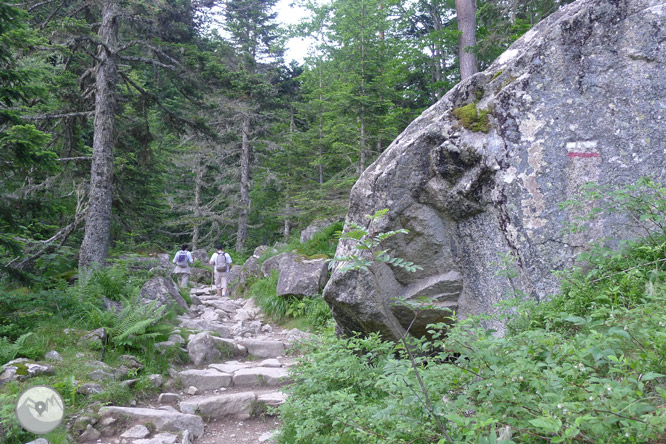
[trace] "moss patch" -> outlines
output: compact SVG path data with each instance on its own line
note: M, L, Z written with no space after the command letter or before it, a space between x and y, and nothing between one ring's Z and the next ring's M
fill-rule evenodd
M16 375L23 376L28 376L28 367L26 364L22 363L15 363L17 364L12 364L17 367L16 368Z
M500 70L496 72L493 76L491 80L493 80L500 76L501 75L503 71L501 70Z
M471 131L488 133L490 127L488 117L488 110L477 111L476 103L471 103L467 105L453 110L453 115L462 122L463 127Z

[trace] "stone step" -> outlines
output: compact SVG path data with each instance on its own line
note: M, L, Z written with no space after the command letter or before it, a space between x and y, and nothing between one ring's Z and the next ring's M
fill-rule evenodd
M227 416L231 416L240 419L248 419L251 415L251 407L257 398L254 392L243 392L239 393L234 393L200 397L190 399L185 401L181 401L179 405L181 412L189 414L197 414L207 418L219 418Z
M193 386L201 391L214 390L229 387L232 383L232 375L230 374L221 372L213 368L201 370L186 370L179 373L182 387L187 388Z
M242 339L240 342L247 350L250 355L262 358L273 358L285 355L286 347L284 343L276 340L254 339Z
M208 391L232 387L272 387L284 384L288 376L288 372L277 359L270 359L257 363L243 363L236 361L230 361L226 363L210 364L207 369L191 369L180 372L179 375L183 389L191 387L196 387L198 391Z
M107 418L113 419L120 427L121 423L126 431L128 424L140 424L145 425L151 422L157 432L181 432L188 431L191 436L195 438L202 436L204 429L203 419L197 415L185 412L181 413L172 410L141 408L110 406L105 407L101 407L98 412L100 419L99 423L104 423ZM111 428L114 422L106 420Z
M281 391L272 391L264 393L260 394L257 394L257 401L263 402L265 404L270 407L276 407L284 403L288 397L287 394Z
M234 387L245 386L277 386L285 383L288 375L287 370L282 368L258 367L253 368L239 369L233 373L233 383Z

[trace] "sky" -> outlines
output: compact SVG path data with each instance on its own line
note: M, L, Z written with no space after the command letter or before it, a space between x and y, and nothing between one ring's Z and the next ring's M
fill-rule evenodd
M290 3L294 0L279 0L276 6L278 14L277 20L281 23L288 25L297 23L303 18L307 16L307 13L304 9L290 6ZM307 53L309 41L302 39L290 39L287 44L285 55L285 60L288 64L292 60L302 63Z

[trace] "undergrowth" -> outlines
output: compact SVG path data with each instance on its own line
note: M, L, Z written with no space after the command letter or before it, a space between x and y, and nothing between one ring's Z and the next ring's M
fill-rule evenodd
M155 342L165 340L173 330L176 313L167 307L157 307L155 303L143 304L138 297L141 281L129 275L123 265L96 270L89 277L70 287L59 285L49 289L33 291L25 288L7 292L0 301L0 365L19 357L42 361L47 351L57 350L64 360L48 363L54 367L54 374L42 375L22 381L4 384L0 389L0 441L13 444L35 440L37 436L27 432L19 426L14 413L16 399L23 390L36 385L48 385L56 388L63 397L68 415L84 410L91 403L126 405L132 400L153 393L156 389L147 377L153 373L166 374L171 363L184 361L181 351L173 349L159 354L154 347ZM102 360L116 367L121 365L119 356L132 353L145 367L142 371L131 370L127 377L137 379L133 388L124 387L120 382L103 382L103 393L87 396L76 393L76 388L90 380L89 374L92 370L83 363ZM62 424L54 431L44 436L49 442L58 443L71 442ZM105 342L82 339L88 332L104 326L109 336ZM117 310L105 308L102 298L120 303Z
M278 296L277 291L278 274L277 270L273 270L268 278L258 279L250 286L248 293L271 321L280 324L286 324L297 319L298 327L310 330L317 330L325 326L331 318L330 308L320 296L312 297Z
M592 216L623 210L634 222L648 224L643 241L625 243L625 248L614 250L598 246L586 253L579 268L560 274L562 285L560 294L545 302L525 302L520 298L500 304L498 315L473 317L456 321L453 327L443 323L430 326L431 339L412 339L399 344L382 341L378 336L338 338L331 330L310 344L299 364L292 368L290 396L280 409L283 425L278 441L287 444L393 444L460 443L495 444L526 443L654 444L666 442L666 285L665 188L648 181L643 181L610 195L602 207L585 213ZM492 320L508 325L504 338L484 327Z

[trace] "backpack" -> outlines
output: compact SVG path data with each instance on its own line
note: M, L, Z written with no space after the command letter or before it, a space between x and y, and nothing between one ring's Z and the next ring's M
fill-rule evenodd
M187 252L183 250L182 250L177 254L176 259L176 265L180 267L186 267L188 262Z
M216 259L215 268L217 272L229 272L229 266L227 262L226 253L222 252L223 253L218 253L218 255ZM220 263L219 259L223 257L223 263Z

